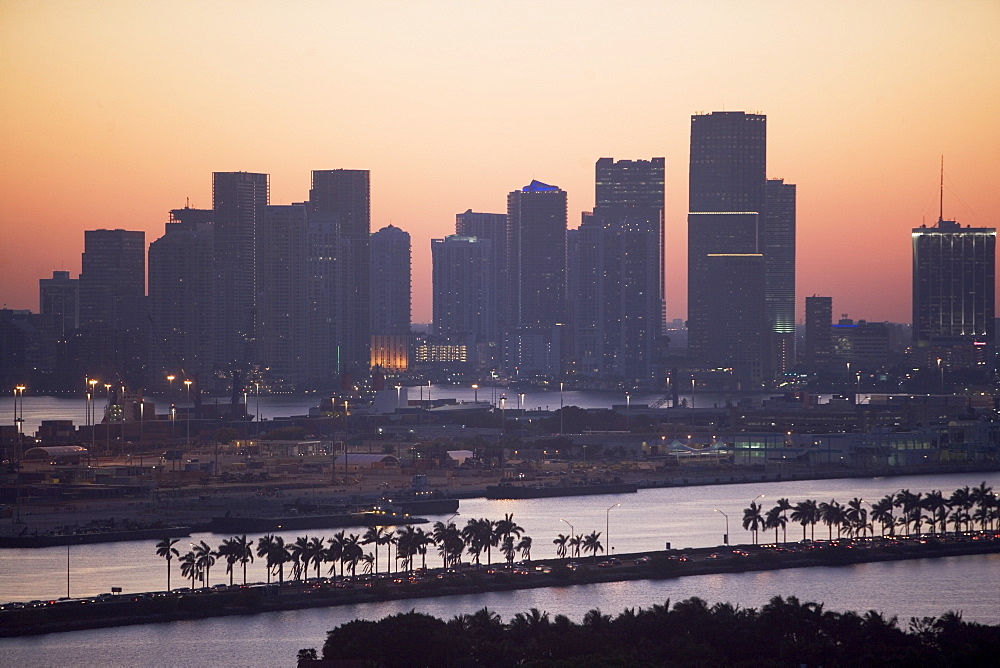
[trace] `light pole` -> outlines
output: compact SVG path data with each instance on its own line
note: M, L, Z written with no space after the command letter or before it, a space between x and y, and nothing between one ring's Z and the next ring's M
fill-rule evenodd
M571 532L571 537L575 536L575 530L574 526L570 523L566 519L560 518L560 521L565 523L570 526Z
M626 432L630 431L629 430L629 424L630 402L630 393L626 391Z
M478 393L479 385L477 384L472 384L471 387L474 391L474 403L478 404Z
M186 387L187 395L187 421L186 419L187 427L186 448L190 450L190 419L191 415L190 394L190 388L193 381L185 378L184 383Z
M726 529L724 536L724 544L727 545L729 544L729 528L728 515L724 512L716 508L715 507L714 511L719 513L723 515L725 519Z
M396 384L395 388L397 391L397 402L396 407L397 411L400 407L401 397L401 387L403 387L399 384Z
M255 381L256 400L255 410L256 426L255 430L259 436L260 426L260 416L259 393L259 381Z
M944 394L944 380L942 363L942 359L940 357L936 359L939 373L939 388L942 395Z
M691 383L691 408L694 409L695 407L695 397L696 379L692 374Z
M608 547L609 552L613 550L613 548L610 541L609 524L610 511L615 508L620 506L620 503L616 503L609 507L606 512L606 529L605 536Z
M20 466L23 442L23 394L26 388L24 385L19 384L14 389L14 421L17 429L18 447L18 453L17 458L19 468ZM20 415L18 412L18 397L20 397Z
M170 412L171 436L171 447L174 447L175 431L174 421L175 419L175 408L174 403L171 399ZM168 381L170 398L172 399L172 383L177 376L170 374L165 377Z
M106 389L107 395L106 409L105 418L106 422L105 426L106 438L106 454L110 456L110 425L111 419L110 400L110 389L112 385L105 383L104 385Z

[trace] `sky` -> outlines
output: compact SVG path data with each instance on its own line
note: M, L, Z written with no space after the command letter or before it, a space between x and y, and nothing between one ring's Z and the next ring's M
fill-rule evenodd
M944 216L977 228L1000 225L1000 2L993 0L817 2L812 0L570 1L282 1L0 0L0 307L38 310L38 280L59 269L79 275L85 229L116 228L145 231L147 244L162 235L170 208L210 208L212 171L268 172L272 204L305 201L312 169L370 169L373 231L391 223L409 232L413 243L413 321L430 322L430 240L454 233L454 215L465 210L505 212L507 193L537 179L568 191L570 229L593 204L595 160L666 158L667 318L686 317L687 168L691 114L739 109L768 116L768 176L798 185L797 301L800 320L805 296L832 295L835 317L910 322L910 229L938 219L940 161L944 157Z

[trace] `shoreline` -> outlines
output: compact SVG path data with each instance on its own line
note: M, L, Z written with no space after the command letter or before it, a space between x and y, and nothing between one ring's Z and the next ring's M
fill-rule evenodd
M844 566L865 563L1000 553L1000 530L962 534L890 539L877 538L766 545L747 545L647 552L577 559L549 559L536 561L510 569L496 564L478 567L467 564L456 570L428 569L411 578L397 575L398 582L385 577L363 584L364 575L347 581L337 578L321 583L302 581L216 588L205 591L175 591L41 602L41 606L0 609L0 638L133 625L150 624L301 609L538 588L547 588L638 580L660 580L696 575L723 574L798 568Z

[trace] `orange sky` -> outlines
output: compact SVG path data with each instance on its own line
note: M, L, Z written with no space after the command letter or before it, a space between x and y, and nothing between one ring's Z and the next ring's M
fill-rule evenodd
M767 113L769 136L768 174L798 184L798 296L833 295L835 311L858 319L910 321L909 230L937 220L939 159L945 155L945 216L976 227L1000 224L1000 2L984 0L937 2L666 2L442 2L226 2L63 0L0 1L0 306L38 310L38 280L57 268L79 273L84 230L104 227L146 230L147 243L160 236L170 208L211 206L211 171L269 172L273 204L305 200L312 169L342 168L372 170L372 231L391 222L412 234L414 322L430 321L430 240L453 232L456 211L505 211L506 193L537 178L569 191L570 228L593 203L593 165L598 157L667 159L667 317L686 316L686 203L689 118L695 112L729 109Z

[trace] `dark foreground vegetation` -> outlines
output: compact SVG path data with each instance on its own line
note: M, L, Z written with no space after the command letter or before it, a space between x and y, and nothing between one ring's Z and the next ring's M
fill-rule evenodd
M911 618L904 630L895 617L887 618L873 609L863 614L824 611L822 604L800 602L795 598L776 597L759 609L741 609L725 602L710 606L698 597L639 610L627 609L613 618L594 608L579 623L533 609L504 623L498 615L485 608L471 615L459 615L448 621L412 611L375 621L352 621L329 632L319 661L315 649L299 650L299 665L395 667L441 666L476 667L535 666L540 667L647 666L992 666L1000 652L1000 627L962 621L960 613L948 612L937 618Z

